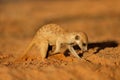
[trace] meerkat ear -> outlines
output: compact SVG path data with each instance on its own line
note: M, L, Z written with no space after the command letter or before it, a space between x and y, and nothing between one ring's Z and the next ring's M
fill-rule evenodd
M80 38L80 36L76 35L75 38L75 40L79 40Z

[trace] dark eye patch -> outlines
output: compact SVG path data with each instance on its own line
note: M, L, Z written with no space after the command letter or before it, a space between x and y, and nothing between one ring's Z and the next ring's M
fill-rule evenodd
M80 38L77 34L75 37L76 40L79 40Z

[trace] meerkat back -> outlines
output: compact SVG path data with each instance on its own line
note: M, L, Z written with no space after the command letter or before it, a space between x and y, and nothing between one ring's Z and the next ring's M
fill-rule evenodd
M55 44L56 40L59 36L64 34L66 32L63 28L56 24L48 24L43 26L38 30L38 31L36 35L37 39L38 38L44 37L43 38L48 40L50 44Z

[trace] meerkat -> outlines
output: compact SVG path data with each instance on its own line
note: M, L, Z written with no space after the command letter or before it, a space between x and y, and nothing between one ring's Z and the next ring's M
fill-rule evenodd
M38 47L40 54L43 60L44 58L45 60L47 53L49 44L51 46L55 46L55 50L51 53L54 54L59 53L61 48L61 44L62 46L63 44L67 46L68 49L72 55L78 58L80 58L76 52L73 47L74 44L76 44L80 47L82 51L86 51L87 49L88 42L88 38L86 34L82 32L68 32L58 25L56 24L49 24L42 26L37 32L30 44L28 46L24 53L24 55L26 55L28 51L32 48L33 45L36 45Z

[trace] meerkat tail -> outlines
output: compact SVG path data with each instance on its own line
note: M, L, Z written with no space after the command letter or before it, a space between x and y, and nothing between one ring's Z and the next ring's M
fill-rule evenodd
M28 46L23 53L23 54L22 58L27 55L27 52L31 49L35 42L32 40L30 44Z
M26 57L27 53L32 47L32 46L36 43L32 40L28 46L23 53L22 56L18 57L15 61L18 61Z

